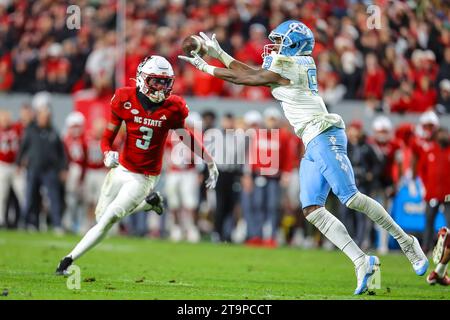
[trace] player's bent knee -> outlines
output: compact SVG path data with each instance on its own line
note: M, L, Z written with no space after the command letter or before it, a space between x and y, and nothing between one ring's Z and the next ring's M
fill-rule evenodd
M302 210L305 217L306 217L311 213L316 210L324 206L315 205L311 205L313 206L309 206L302 209L304 210Z
M358 211L363 211L366 209L367 203L367 196L363 194L358 191L344 204L349 208Z

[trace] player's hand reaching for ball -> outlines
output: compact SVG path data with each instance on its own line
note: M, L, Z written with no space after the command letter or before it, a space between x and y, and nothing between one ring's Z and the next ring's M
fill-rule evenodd
M106 151L104 155L104 163L107 168L114 168L118 166L119 164L119 156L118 152L114 151Z
M219 176L219 172L215 163L216 162L212 162L207 164L209 176L207 180L205 182L206 187L209 189L214 189L216 185Z
M207 48L207 54L212 57L218 59L220 59L221 56L224 51L220 46L220 45L217 40L215 35L214 33L210 39L205 33L201 32L199 34L203 39Z

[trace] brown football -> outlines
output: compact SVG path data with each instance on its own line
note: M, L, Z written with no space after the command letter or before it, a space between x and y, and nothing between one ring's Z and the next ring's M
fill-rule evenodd
M207 52L207 48L205 42L200 36L196 35L191 35L183 40L182 47L183 50L186 55L191 57L191 51L192 51L196 52L199 56L203 57Z

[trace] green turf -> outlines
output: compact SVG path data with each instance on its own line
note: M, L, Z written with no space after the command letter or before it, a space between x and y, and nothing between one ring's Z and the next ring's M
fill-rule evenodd
M123 238L119 237L108 239L75 263L81 268L81 290L68 290L65 278L52 275L60 258L74 246L79 238L74 236L57 237L50 234L32 234L2 231L0 235L0 294L7 288L8 296L0 296L0 300L9 299L450 299L450 289L439 286L431 287L425 282L425 278L416 276L405 256L394 254L382 257L382 288L373 296L354 297L355 277L352 265L344 255L337 251L302 250L290 248L268 249L229 245L173 243L162 241Z

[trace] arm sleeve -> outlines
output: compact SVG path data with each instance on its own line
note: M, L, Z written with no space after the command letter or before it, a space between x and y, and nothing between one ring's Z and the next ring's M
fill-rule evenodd
M172 129L184 129L185 127L185 120L187 117L189 113L189 109L187 105L183 99L180 103L179 117L175 120L173 124Z
M111 101L111 108L110 117L102 137L101 142L101 148L103 153L104 153L113 149L113 143L121 126L122 120L117 112L118 108L119 100L118 95L116 90L116 94L113 97Z

